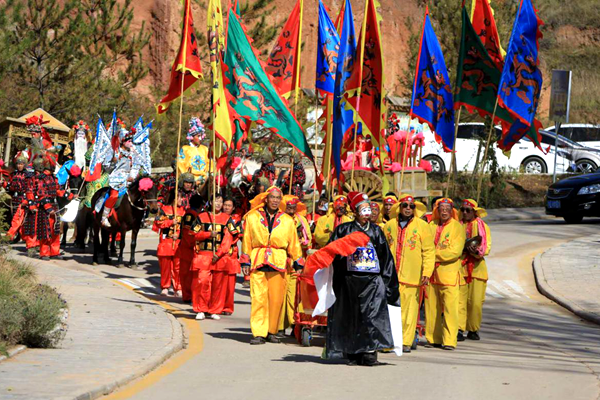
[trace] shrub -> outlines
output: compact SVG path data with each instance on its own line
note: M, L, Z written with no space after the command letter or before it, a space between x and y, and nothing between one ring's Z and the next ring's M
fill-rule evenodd
M60 322L61 310L66 307L66 303L56 291L48 286L37 283L34 272L31 266L2 256L0 260L0 353L5 353L8 346L22 344L32 347L51 347L57 339L57 334L53 331Z

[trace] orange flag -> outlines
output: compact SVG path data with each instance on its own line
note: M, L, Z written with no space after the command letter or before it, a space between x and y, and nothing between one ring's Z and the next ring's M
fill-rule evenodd
M202 78L202 70L198 50L197 42L193 27L193 18L190 5L190 0L185 0L184 5L183 28L181 43L177 56L172 68L168 92L166 96L161 101L157 107L158 115L166 112L172 102L178 98L198 80Z
M297 93L300 86L300 60L301 40L302 24L303 0L298 0L287 21L283 28L279 37L269 56L265 70L272 77L271 81L282 96L287 99L293 92Z
M497 66L501 69L503 68L505 52L501 45L494 16L494 13L489 0L472 0L471 15L472 24L475 31L480 38L489 55Z

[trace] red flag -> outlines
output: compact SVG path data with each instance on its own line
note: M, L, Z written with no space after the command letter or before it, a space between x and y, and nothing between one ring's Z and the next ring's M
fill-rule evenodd
M284 98L288 99L292 92L298 89L300 85L300 67L299 63L300 59L301 42L300 40L302 24L302 4L303 0L298 0L287 21L277 41L270 54L265 70L272 78L271 80L273 84Z
M489 0L472 0L471 15L472 24L475 31L480 38L488 53L496 65L502 70L504 59L505 52L501 46L498 31L494 17L494 13L491 7Z
M385 96L384 90L383 59L381 40L378 18L378 13L375 6L375 0L368 0L366 6L357 52L350 76L345 85L345 96L348 100L349 106L355 110L355 114L359 113L355 120L362 123L363 136L370 135L372 146L380 148L381 166L382 174L385 155L385 140L383 132L386 125L385 115L386 111L384 102Z
M182 93L182 78L183 80L183 93L198 80L202 78L202 70L198 50L197 42L193 26L193 18L190 5L190 0L185 0L184 7L183 25L182 38L178 54L172 68L168 92L166 96L161 101L157 107L158 115L166 112L171 102L180 97Z

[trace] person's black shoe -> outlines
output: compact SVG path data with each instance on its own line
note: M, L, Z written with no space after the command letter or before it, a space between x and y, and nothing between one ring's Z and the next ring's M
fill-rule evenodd
M192 304L192 300L182 300L182 303L187 304Z
M362 355L360 354L347 354L348 361L347 365L351 366L355 366L360 364L362 361Z
M261 337L254 337L250 340L250 344L253 345L261 345L266 343L265 338Z
M285 338L285 330L280 330L276 335L275 333L275 337L277 337L279 339Z
M469 331L467 335L467 338L471 340L480 340L480 337L477 331L473 332Z
M457 336L457 341L460 342L465 341L465 338L462 330L459 330Z
M448 345L444 345L440 347L444 350L452 351L456 349L454 348L456 347Z
M44 261L49 261L50 259L49 257L45 256L39 258Z
M280 339L275 335L271 334L268 334L266 340L271 343L275 343L276 344L281 343Z
M411 346L407 346L403 345L402 348L402 353L410 353L411 351Z
M377 352L373 352L375 353L364 353L362 356L362 361L359 365L368 366L374 366L382 364L377 360Z

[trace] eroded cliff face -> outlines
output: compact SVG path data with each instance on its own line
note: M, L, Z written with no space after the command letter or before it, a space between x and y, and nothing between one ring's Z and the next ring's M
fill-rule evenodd
M139 29L143 24L151 33L150 43L143 55L151 72L138 84L135 90L142 95L150 95L154 86L165 90L168 83L171 65L178 49L181 31L182 5L178 0L132 0L135 14L131 29ZM418 31L424 11L417 6L417 0L382 0L380 10L382 18L381 28L384 52L384 63L387 92L400 93L399 79L406 65L409 54L408 47L410 32L407 28L407 24ZM302 71L302 86L308 88L314 87L316 56L318 0L305 0L302 36L304 45L301 57ZM282 25L287 19L295 4L295 0L275 0L267 7L274 10L269 16L271 22ZM204 34L206 30L206 0L204 8L193 2L192 9L196 29L199 34ZM352 0L356 31L358 36L363 15L364 0ZM323 0L330 11L330 17L335 21L343 0ZM203 66L208 67L208 52L204 49L201 53L206 62ZM273 43L270 44L259 50L269 50ZM254 21L245 21L250 29ZM199 39L206 40L204 35ZM226 1L222 0L224 6Z

